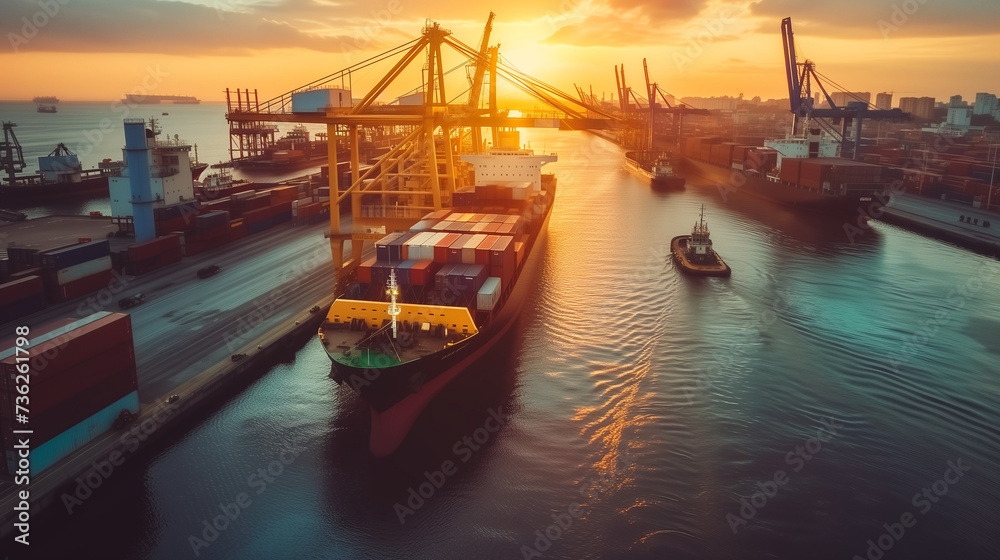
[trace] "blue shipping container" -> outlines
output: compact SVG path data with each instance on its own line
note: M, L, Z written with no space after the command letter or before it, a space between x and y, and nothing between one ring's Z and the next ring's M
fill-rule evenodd
M31 452L31 475L34 476L43 471L112 428L113 422L123 409L127 409L136 415L139 409L138 391L133 391L76 425L35 448ZM8 468L10 464L12 450L8 450Z
M108 240L78 244L68 247L40 254L40 263L44 268L53 269L65 269L85 262L103 257L110 256L110 245Z

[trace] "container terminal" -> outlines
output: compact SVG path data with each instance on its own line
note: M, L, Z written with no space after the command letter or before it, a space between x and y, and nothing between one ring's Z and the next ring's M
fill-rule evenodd
M691 103L678 99L652 81L644 60L645 92L639 93L626 81L624 65L616 66L617 104L602 100L578 87L580 99L604 106L628 125L597 133L634 153L653 153L674 161L683 175L705 179L712 190L726 197L752 196L798 210L832 216L845 222L845 234L852 238L864 233L870 220L891 222L986 253L1000 252L1000 176L997 172L996 132L967 123L970 107L947 106L947 120L937 126L918 126L912 113L913 103L900 99L900 108L890 109L892 93L879 94L877 104L869 103L870 94L845 91L818 71L816 62L798 59L790 17L780 22L788 99L765 102L740 98L694 99ZM710 102L715 105L710 111L696 105Z
M726 144L727 167L716 153L711 113L686 106L659 108L655 98L666 93L647 80L647 107L643 110L619 73L619 109L582 94L574 98L501 62L497 47L489 44L494 14L490 15L480 46L469 46L435 23L428 23L419 38L375 57L375 62L398 60L392 70L360 99L345 87L358 64L261 103L250 89L227 92L231 145L245 157L262 156L262 137L274 134L272 123L289 122L326 125L328 173L265 189L226 187L226 178L213 185L227 190L222 200L199 200L186 173L163 173L177 164L142 119L125 119L124 181L109 181L112 217L53 217L3 226L7 253L1 271L0 300L5 316L31 322L43 350L70 341L40 373L39 386L81 363L89 373L96 359L83 342L108 328L117 360L110 371L80 377L78 392L94 398L78 417L55 414L42 433L50 445L31 468L37 508L58 503L58 495L105 457L120 459L168 431L157 428L200 408L219 389L281 354L282 349L315 336L331 305L348 289L373 288L361 275L384 276L369 260L410 228L453 215L444 211L518 187L481 179L478 167L462 160L487 153L485 131L496 147L508 146L521 126L595 131L635 150L656 151L657 120L675 133L673 158L697 159L683 152L681 137L689 135L710 146L707 164L734 171L733 154L747 155L757 143ZM465 103L449 102L439 56L444 47L468 57L471 83ZM496 82L504 78L558 113L513 116L496 105ZM387 105L375 101L411 62L429 60L420 93ZM842 174L834 196L875 196L879 188L851 189L856 175L881 185L882 174ZM839 135L843 144L853 135L855 148L861 145L861 118L874 116L855 106ZM362 143L375 136L393 139L373 166L361 161ZM6 427L18 421L13 405L17 382L6 375L3 387ZM827 181L820 161L819 186L783 184L781 190L824 191ZM42 420L71 396L56 394L36 412ZM18 466L14 441L5 440L4 456L8 473ZM8 483L3 489L4 516L13 511L15 485ZM455 220L489 228L486 211ZM820 142L802 140L806 157L820 155ZM8 340L2 357L6 374L16 353ZM389 294L393 299L396 267L389 267ZM202 279L198 271L217 266L218 273ZM122 299L134 304L123 314L117 305ZM684 131L685 117L695 130ZM785 41L792 42L789 21ZM849 132L848 119L858 124Z

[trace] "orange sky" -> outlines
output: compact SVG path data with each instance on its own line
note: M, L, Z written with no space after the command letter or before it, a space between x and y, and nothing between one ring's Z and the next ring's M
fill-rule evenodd
M1000 94L1000 51L985 45L1000 45L1000 3L975 0L932 2L925 0L848 0L835 3L808 3L795 0L660 0L508 0L491 8L498 13L492 41L501 43L501 53L513 66L569 92L575 83L610 95L614 88L614 64L625 63L630 84L641 87L642 57L648 57L653 80L675 96L758 95L765 98L786 96L779 27L782 16L792 16L800 55L814 60L818 70L853 91L895 91L897 96L929 95L941 100L958 93L970 100L981 90ZM127 92L194 95L206 101L222 101L224 88L258 88L263 99L277 95L416 37L428 17L437 20L467 44L478 45L490 4L439 0L372 0L357 3L329 0L210 0L185 2L154 0L72 0L48 15L35 0L4 0L0 5L0 28L4 36L0 59L6 77L0 85L0 100L29 99L36 95L55 95L64 100L111 100ZM354 76L356 97L385 70L375 68ZM416 71L388 93L398 96L419 84ZM448 97L455 97L466 87L461 70L450 81ZM454 67L461 60L455 55L445 61Z

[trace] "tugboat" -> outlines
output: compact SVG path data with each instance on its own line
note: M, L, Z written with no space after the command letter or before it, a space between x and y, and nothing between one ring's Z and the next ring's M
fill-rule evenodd
M680 236L674 237L671 241L671 251L675 262L683 272L703 276L716 276L727 277L731 275L731 269L713 249L709 229L704 219L704 205L702 205L700 219L694 224L691 235Z
M672 164L669 156L663 153L643 152L626 152L625 161L628 168L635 173L650 180L650 183L654 190L666 191L683 189L686 179L678 174Z

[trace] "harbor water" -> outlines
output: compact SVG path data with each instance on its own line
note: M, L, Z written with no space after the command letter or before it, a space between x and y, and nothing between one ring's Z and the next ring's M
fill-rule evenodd
M815 219L692 181L683 192L658 194L624 169L621 149L581 132L531 131L522 134L535 150L559 153L559 162L546 167L560 178L539 280L516 325L500 344L430 405L398 453L374 460L367 451L368 412L349 389L328 380L329 363L317 339L166 439L166 444L115 469L98 488L33 526L33 552L40 557L90 558L515 559L992 559L1000 557L1000 436L1000 262L881 222L859 233L839 222ZM670 237L689 233L703 203L715 246L734 271L730 279L683 277L669 260ZM180 130L181 137L201 143L194 131Z

